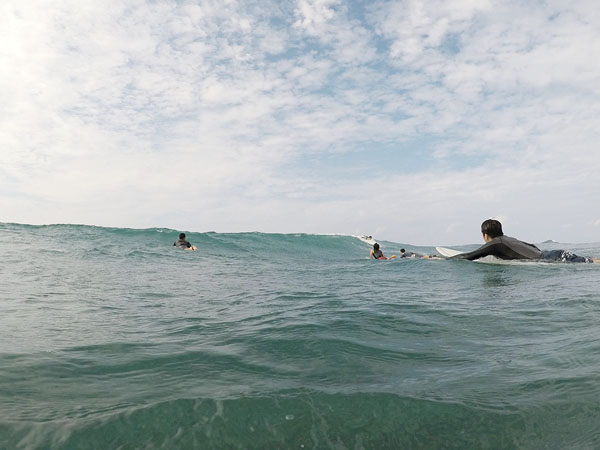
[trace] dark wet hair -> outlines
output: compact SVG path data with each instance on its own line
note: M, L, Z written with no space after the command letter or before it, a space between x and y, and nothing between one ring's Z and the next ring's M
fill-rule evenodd
M185 239L186 236L185 233L180 233L179 235L179 239Z
M401 253L405 253L405 249L403 248L401 249L400 250Z
M379 244L377 243L376 242L373 246L374 250L378 250L379 248Z
M486 234L492 238L498 237L499 236L503 236L502 226L500 222L494 219L489 219L484 221L481 225L481 233Z

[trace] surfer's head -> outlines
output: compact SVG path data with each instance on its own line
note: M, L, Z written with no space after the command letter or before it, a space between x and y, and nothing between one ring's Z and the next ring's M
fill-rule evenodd
M494 219L489 219L484 221L481 225L481 230L482 234L487 235L492 239L503 235L502 226L500 222Z
M380 244L376 243L374 244L373 245L373 249L375 250L379 250L379 245Z
M179 239L185 239L186 237L185 233L180 233L179 235Z

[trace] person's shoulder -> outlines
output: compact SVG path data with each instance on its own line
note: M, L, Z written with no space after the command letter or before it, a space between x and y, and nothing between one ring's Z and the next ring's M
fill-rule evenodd
M523 242L518 239L510 236L503 235L495 238L493 238L491 242L503 243L518 242Z
M516 238L509 236L504 235L496 238L493 240L498 239L500 243L501 242L507 243L512 242L524 243L524 241L522 241Z

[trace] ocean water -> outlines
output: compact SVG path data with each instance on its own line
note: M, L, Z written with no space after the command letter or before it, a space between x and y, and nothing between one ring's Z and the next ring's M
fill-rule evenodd
M558 449L600 449L600 264L484 264L465 261L399 259L390 261L367 260L370 246L351 236L243 233L237 234L187 233L199 252L186 252L171 246L179 231L164 229L137 230L66 225L44 226L0 224L0 449ZM600 256L600 244L576 245L547 243L542 248L565 247L587 256ZM387 255L405 249L434 254L434 247L415 247L407 243L381 242Z

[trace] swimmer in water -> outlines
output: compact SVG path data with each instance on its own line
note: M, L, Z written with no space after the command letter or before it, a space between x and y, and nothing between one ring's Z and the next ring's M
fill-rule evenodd
M400 251L400 258L407 258L428 259L443 259L436 255L423 255L413 252L407 252L403 247Z
M173 245L179 248L186 250L196 251L197 247L192 245L186 240L186 236L184 232L179 234L179 240L175 241Z
M373 244L373 248L370 252L370 259L387 260L396 258L396 255L391 255L393 256L387 257L385 256L378 243Z

